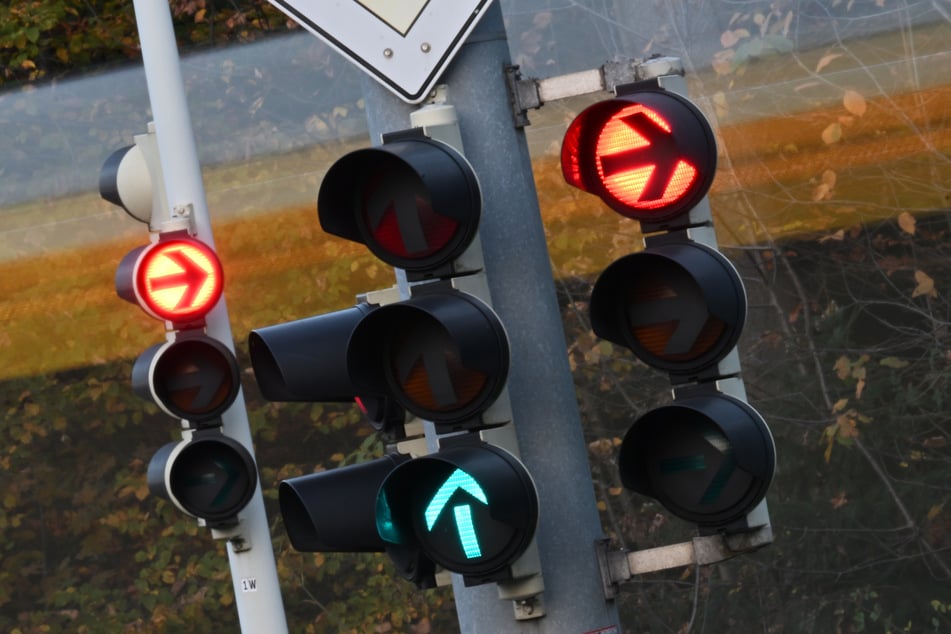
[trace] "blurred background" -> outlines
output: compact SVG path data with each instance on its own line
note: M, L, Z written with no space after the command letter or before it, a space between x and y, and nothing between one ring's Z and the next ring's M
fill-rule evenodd
M597 67L608 60L663 54L682 58L691 97L709 117L717 136L720 165L710 194L719 242L744 277L751 306L740 349L748 394L775 434L780 466L767 496L776 542L759 552L702 570L656 573L625 586L618 602L626 632L951 632L951 420L951 284L951 1L940 0L501 0L513 61L525 76L543 78ZM118 0L16 0L0 9L0 547L0 630L14 632L232 632L239 629L224 546L146 488L145 469L154 450L178 436L175 422L132 393L129 378L135 357L163 338L160 325L116 297L112 279L121 256L147 240L147 228L98 197L98 175L104 159L147 129L150 111L131 3ZM358 246L322 234L314 205L321 176L346 151L368 145L362 73L262 0L172 0L186 86L241 367L289 624L293 632L456 632L451 591L420 592L391 576L386 556L301 554L290 548L276 507L279 480L380 455L382 443L353 406L266 403L255 387L246 352L250 329L351 306L356 293L392 285L393 273ZM669 399L668 378L593 336L585 309L593 279L611 260L642 247L638 226L563 182L557 156L566 125L601 94L551 103L529 114L528 141L565 328L565 350L571 362L605 534L632 550L687 539L693 530L653 501L621 489L616 467L618 442L636 416Z

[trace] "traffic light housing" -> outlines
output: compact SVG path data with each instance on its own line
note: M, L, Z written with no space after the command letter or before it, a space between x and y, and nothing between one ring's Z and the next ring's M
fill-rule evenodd
M732 264L715 249L696 242L677 239L667 244L652 243L651 248L619 258L603 271L593 288L590 301L590 319L594 333L604 339L631 349L637 357L652 367L670 372L678 383L689 378L696 379L725 357L734 347L741 333L746 313L746 295L739 276Z
M771 433L760 415L746 402L736 347L746 316L746 293L736 268L718 251L707 196L715 174L717 152L712 129L700 110L681 93L686 91L680 76L668 76L617 88L617 97L589 106L568 127L561 150L562 170L567 183L599 197L615 212L640 222L646 248L612 262L595 280L590 299L590 321L595 335L631 350L645 364L668 373L674 390L674 403L651 410L633 422L621 444L618 465L623 486L660 501L672 514L698 525L701 532L734 532L754 529L769 519L762 504L775 469L775 447Z
M434 454L413 460L394 469L383 482L378 492L376 518L378 533L384 541L395 546L419 549L427 558L446 569L461 574L468 586L511 579L510 567L529 547L538 523L538 499L534 483L524 465L508 451L474 439L469 434L461 443L451 444Z
M238 524L238 513L246 507L256 491L258 478L253 456L243 444L222 433L222 415L234 404L241 390L238 364L230 347L206 334L205 316L219 304L224 288L223 266L213 248L192 236L187 221L160 222L161 218L153 218L153 211L167 205L162 180L155 133L137 136L135 145L118 150L107 159L100 173L100 193L104 199L122 207L135 219L155 225L151 243L131 250L120 262L114 279L117 296L139 306L146 314L165 323L167 341L150 347L136 359L132 371L132 388L137 395L157 405L163 412L182 421L182 440L166 444L152 457L147 470L147 484L152 494L170 501L175 507L211 528L227 528Z
M137 395L153 402L168 415L200 424L216 420L234 403L240 388L240 381L238 365L229 349L217 340L194 331L178 334L174 340L153 346L140 355L133 366L132 375L133 389Z
M656 499L677 516L707 528L729 527L742 520L765 496L775 468L775 450L770 432L761 416L744 401L730 396L712 393L677 399L674 403L651 410L636 420L622 440L618 461L622 484L629 489Z
M564 138L561 155L563 174L569 184L600 197L611 209L625 216L653 225L661 225L686 214L705 196L713 180L716 166L716 146L712 131L702 112L689 100L671 91L646 87L590 106L577 116L569 126Z
M508 339L497 315L482 301L470 294L450 288L441 287L429 292L418 293L409 300L382 307L362 320L352 333L347 354L347 364L353 384L360 393L387 394L406 410L441 427L463 425L471 421L484 422L480 417L496 400L506 384L509 361Z
M460 258L475 238L481 213L481 192L477 178L467 160L449 145L428 138L418 128L386 135L382 146L354 151L335 162L322 181L318 196L318 213L321 226L327 233L363 244L382 261L405 271L409 279L444 277L468 271Z
M238 524L237 515L250 501L257 487L257 472L254 460L249 451L239 442L221 433L220 428L205 428L186 433L185 440L166 444L151 459L147 472L148 489L155 495L169 500L180 510L191 516L200 519L209 528L227 528Z
M254 373L265 396L273 400L354 400L375 420L432 422L437 438L424 449L420 440L395 445L413 453L389 454L377 460L286 480L279 489L282 515L293 546L299 550L387 552L401 575L422 587L432 586L439 568L462 574L468 584L512 579L512 564L531 549L537 518L537 494L530 476L513 452L482 441L481 432L512 423L506 388L510 350L505 327L491 307L478 236L482 199L478 178L466 158L456 149L417 128L385 135L381 146L354 151L340 158L325 175L317 197L319 225L328 233L365 245L372 254L404 274L404 286L365 294L356 307L253 331L249 343ZM426 530L418 531L420 499L453 505ZM328 515L327 509L340 506L342 512ZM467 535L469 550L458 551ZM455 500L466 495L472 504ZM451 439L441 435L462 432Z

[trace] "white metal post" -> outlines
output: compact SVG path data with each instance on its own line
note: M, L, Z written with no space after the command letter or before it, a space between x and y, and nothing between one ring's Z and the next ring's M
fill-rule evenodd
M150 100L169 209L153 210L153 214L163 214L170 219L173 209L190 208L193 228L198 239L214 248L211 225L185 91L169 5L163 0L133 0ZM215 537L228 539L227 548L241 630L249 634L280 634L288 632L260 482L251 502L239 515L240 525L226 533L218 532ZM224 433L240 442L253 454L252 440L243 394L239 393L235 402L222 416ZM233 339L224 297L206 318L208 335L220 341L234 353Z

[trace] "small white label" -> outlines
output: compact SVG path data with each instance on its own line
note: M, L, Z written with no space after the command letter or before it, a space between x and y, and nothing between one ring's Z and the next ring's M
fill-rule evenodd
M241 581L242 592L246 593L251 592L257 592L257 583L256 578L243 578Z

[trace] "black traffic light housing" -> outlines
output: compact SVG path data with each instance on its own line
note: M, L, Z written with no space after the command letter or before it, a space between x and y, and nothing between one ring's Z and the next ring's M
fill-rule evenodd
M761 416L744 401L711 391L677 399L674 403L651 410L636 420L622 440L618 461L622 483L625 487L658 500L675 515L697 524L702 530L728 527L744 518L763 498L771 482L775 468L775 446L770 432Z
M364 414L398 441L404 438L391 430L409 425L422 431L424 420L434 424L439 452L425 456L435 444L418 438L396 443L396 449L414 454L389 454L377 460L286 480L280 485L281 512L293 546L303 551L386 551L401 574L421 587L433 586L437 567L463 574L467 583L532 579L512 591L521 594L539 588L538 566L529 555L537 522L537 494L529 473L512 452L484 443L476 433L440 436L448 432L473 432L511 423L506 391L510 352L507 333L490 304L478 234L482 200L478 179L467 160L454 148L415 129L384 135L382 146L354 151L338 160L325 175L318 196L318 219L325 232L363 244L381 260L405 272L405 286L367 293L355 308L252 331L249 344L254 371L263 394L269 399L303 401L356 400ZM432 531L418 532L422 499L446 509ZM499 439L514 446L514 434L500 434ZM484 540L485 550L473 555L477 540ZM460 558L458 550L464 541L471 546Z
M397 467L384 480L379 490L376 515L379 535L388 543L401 548L417 548L429 559L448 570L463 575L466 586L511 579L510 567L526 550L533 539L538 520L538 500L534 482L524 465L508 451L478 440L473 433L446 440L438 453L418 458Z
M248 339L250 358L258 386L266 399L278 402L352 402L357 395L346 371L349 340L354 329L374 308L368 304L361 303L347 309L253 330Z
M699 109L688 99L666 88L667 84L685 92L681 78L669 76L619 87L617 97L586 108L568 127L562 149L562 170L567 183L600 197L612 210L640 222L646 248L612 262L595 281L590 300L591 325L595 335L629 349L645 364L667 372L675 389L674 403L654 409L635 420L622 442L618 465L624 486L658 500L677 517L696 523L702 532L740 532L754 528L747 521L763 500L775 469L775 445L763 418L746 403L735 346L741 334L747 311L745 290L736 269L717 249L707 195L715 174L717 151L712 129Z
M183 441L166 444L152 457L147 470L147 480L150 491L155 495L167 499L187 515L203 520L209 528L227 528L238 524L237 514L250 502L257 487L257 472L253 457L240 442L222 434L220 428L209 428L191 431Z
M382 146L354 151L336 162L323 179L318 196L318 214L321 227L328 233L366 245L373 254L389 264L405 270L410 280L449 276L460 272L454 263L467 249L477 232L481 210L481 191L474 172L466 159L449 145L427 138L420 128L386 135Z
M652 237L646 250L621 257L607 267L598 278L591 293L590 314L592 329L599 337L631 349L637 357L652 367L669 372L674 383L700 379L716 372L715 366L736 346L745 321L747 306L745 290L734 266L717 250L679 235Z
M504 328L497 316L485 303L470 294L435 284L428 284L418 288L411 299L382 307L362 320L353 332L348 345L347 364L352 384L360 393L387 394L409 412L442 428L463 428L474 422L476 426L485 427L480 416L497 398L505 386L509 364L509 344Z

